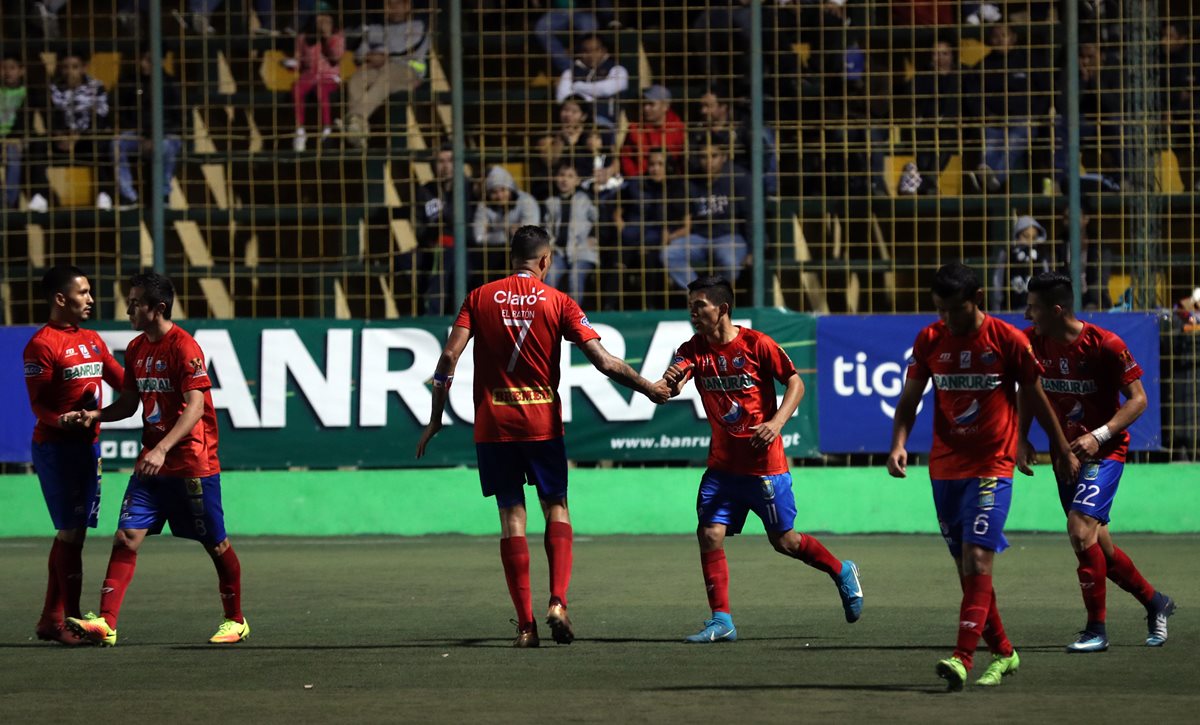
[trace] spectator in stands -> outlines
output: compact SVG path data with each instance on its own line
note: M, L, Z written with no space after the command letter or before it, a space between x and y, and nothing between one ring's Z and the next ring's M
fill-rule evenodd
M962 119L962 73L953 44L947 38L938 38L909 85L913 101L913 111L916 145L916 161L915 172L920 178L916 191L922 194L936 193L938 176L953 155L961 153L960 138L960 123ZM902 178L901 187L906 187Z
M315 89L322 122L322 141L332 132L332 119L331 97L341 84L340 65L345 49L344 34L337 27L331 9L327 3L321 1L309 28L296 37L295 58L300 72L293 87L293 97L297 127L293 143L294 151L301 152L305 150L307 138L305 123L306 98Z
M97 208L110 211L113 207L113 198L105 189L111 187L114 143L109 135L112 126L108 96L102 84L87 74L87 56L81 51L69 49L59 58L55 76L50 85L50 111L46 120L49 139L39 145L39 163L33 165L32 181L35 192L30 202L30 209L43 212L48 208L49 182L47 171L49 166L86 164L94 166L99 188L96 198Z
M197 34L206 35L216 32L211 23L211 17L222 4L223 0L188 0L188 9L191 15L191 27ZM273 23L273 0L253 0L253 7L261 23L269 29ZM127 18L133 11L134 0L122 0L117 10ZM187 27L187 19L177 11L172 12L182 27ZM143 12L147 11L147 0L137 0L139 7Z
M484 186L484 200L475 207L473 223L473 237L477 249L473 250L470 270L473 280L471 287L475 287L498 272L507 269L506 256L509 239L522 225L540 225L540 215L537 201L517 186L511 173L502 166L493 166L487 175Z
M544 200L543 226L550 235L555 251L551 268L544 281L551 286L566 292L578 303L582 304L588 280L599 263L599 252L596 227L599 221L598 211L590 195L579 187L581 180L573 164L568 159L561 159L556 166L555 193Z
M700 98L698 108L703 126L693 135L693 145L699 147L709 138L723 146L728 157L735 165L747 170L751 168L751 132L749 124L736 116L733 105L718 94L716 87L710 87ZM764 124L762 136L764 177L763 182L764 192L768 195L776 195L778 188L778 162L776 153L774 132Z
M591 105L579 96L568 96L560 103L558 116L559 124L556 132L542 136L536 142L536 154L530 164L530 192L537 198L548 198L553 192L555 170L559 159L566 159L572 163L581 179L592 180L602 188L606 186L611 178L619 175L619 167L614 156L608 153L602 138L593 125L589 113Z
M25 136L31 129L30 111L31 105L25 80L25 70L22 58L14 52L7 52L0 63L0 153L4 161L4 206L15 209L19 204L21 180L21 168Z
M369 25L365 30L362 42L354 54L360 67L348 81L349 101L347 127L352 144L360 148L365 145L369 117L394 93L414 90L422 83L427 71L427 60L431 42L425 21L413 15L411 0L387 0L385 25Z
M40 32L42 37L46 39L57 39L61 36L59 21L59 16L69 0L40 0L30 3L32 10L29 18Z
M749 251L747 243L751 204L748 179L744 171L729 161L724 148L710 139L699 150L700 178L692 182L689 192L690 211L687 235L673 239L663 250L663 263L678 289L684 289L696 276L693 265L713 268L713 272L736 282Z
M749 0L709 0L703 4L703 9L696 13L691 24L687 49L691 74L702 77L730 79L739 86L738 92L747 92L750 72L748 59L752 38L750 32L751 13Z
M676 169L669 169L667 155L661 150L647 153L647 172L644 176L626 180L621 190L617 218L621 233L621 263L625 269L635 271L644 290L652 300L665 290L662 275L664 250L667 245L688 235L687 214L687 185Z
M671 92L661 85L653 85L644 89L640 120L630 124L621 153L621 169L625 177L643 176L646 172L648 151L663 150L672 164L681 162L686 139L684 123L671 108Z
M455 267L453 226L454 214L453 180L454 166L453 148L447 143L438 150L435 160L435 179L420 186L417 191L416 225L420 247L418 258L418 268L420 275L420 292L424 306L424 315L447 315L455 312L453 294ZM466 178L466 207L469 211L476 202L475 186L471 179Z
M149 160L153 151L152 125L153 121L152 68L152 57L149 51L143 51L139 57L136 73L119 85L116 96L119 126L116 145L118 186L122 201L136 204L139 197L135 184L130 162L131 156ZM162 152L164 187L160 191L164 199L169 198L177 158L182 148L183 106L179 87L172 77L164 73L162 80L162 103L164 134Z
M990 299L990 310L994 312L1009 311L1023 311L1026 306L1029 280L1036 274L1050 271L1050 266L1044 250L1038 248L1047 240L1046 229L1031 216L1020 216L1015 223L1011 245L1006 245L997 252L993 272L992 283L989 287Z
M1103 67L1101 48L1096 42L1084 42L1079 45L1079 109L1080 113L1079 134L1083 165L1102 189L1119 190L1124 161L1122 151L1122 97L1119 71ZM1066 83L1064 78L1056 105L1054 159L1057 179L1061 188L1065 188L1067 169L1067 111Z
M535 37L549 55L554 75L561 75L572 68L572 60L558 36L566 34L576 38L593 33L599 28L601 23L610 24L613 19L611 0L589 0L585 4L591 12L581 9L577 10L574 6L578 4L575 0L552 0L548 2L537 3L552 6L535 23Z
M596 125L610 131L615 128L619 108L620 94L628 90L629 72L611 56L608 48L599 34L591 33L580 39L578 57L570 68L562 72L556 92L556 100L561 103L570 96L579 97L590 104L590 111Z
M1161 107L1165 111L1169 132L1169 147L1178 159L1184 182L1187 187L1200 192L1200 153L1200 131L1197 127L1199 120L1197 112L1200 106L1196 88L1200 83L1200 65L1196 46L1192 39L1191 27L1185 20L1173 20L1164 25L1161 51L1164 87Z
M952 25L955 21L955 8L959 3L955 0L891 0L891 5L893 22L898 25L912 25L920 27L925 27L937 25Z
M1001 23L991 27L988 43L991 51L980 64L976 85L981 100L985 139L984 161L971 176L978 190L999 191L1005 186L1012 171L1017 169L1028 150L1039 120L1045 116L1049 108L1048 59L1024 46L1016 30L1011 24Z

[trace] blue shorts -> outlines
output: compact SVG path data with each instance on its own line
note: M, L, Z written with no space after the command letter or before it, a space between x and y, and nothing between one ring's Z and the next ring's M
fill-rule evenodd
M1107 459L1099 461L1083 461L1078 478L1074 483L1059 482L1059 497L1065 514L1072 509L1106 524L1110 522L1110 510L1117 491L1124 464L1120 461Z
M560 437L541 441L486 442L476 443L479 475L484 497L495 496L498 508L508 508L525 504L524 484L536 486L540 499L547 501L565 500L567 495L567 463L564 440Z
M963 543L968 542L999 553L1009 546L1002 532L1011 506L1012 490L1012 478L932 479L933 498L941 532L953 556L961 556Z
M49 442L32 444L32 459L52 522L56 530L71 530L87 527L96 528L101 497L101 464L99 444L88 441L76 442Z
M762 521L767 532L785 532L793 528L797 512L792 486L792 480L789 472L766 476L735 474L709 469L702 476L697 499L697 514L700 525L715 523L726 525L726 535L736 535L742 531L748 512L752 510Z
M172 536L195 540L211 548L225 540L226 534L223 516L219 473L203 478L152 477L146 478L131 476L122 505L118 525L122 529L146 529L150 535L161 534L165 523L169 523Z

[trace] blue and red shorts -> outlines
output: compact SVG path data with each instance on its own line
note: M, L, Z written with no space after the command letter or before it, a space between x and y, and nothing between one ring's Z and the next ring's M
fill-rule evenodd
M707 468L702 478L697 499L697 516L700 524L718 523L726 525L726 535L735 535L741 532L749 511L753 511L762 521L767 532L785 532L793 528L797 512L790 472L765 476L734 474Z
M1107 459L1099 461L1083 461L1078 478L1074 483L1059 482L1059 496L1064 512L1075 510L1105 524L1109 523L1111 509L1123 471L1124 463L1116 460Z
M135 475L130 478L121 509L118 527L122 529L146 529L150 535L161 534L165 524L169 523L172 536L195 540L210 548L224 541L226 536L221 497L220 473L201 478L188 478L153 476L144 478Z
M524 485L536 486L540 500L548 501L565 500L567 495L567 461L563 437L548 440L476 443L479 475L484 497L495 496L498 508L507 508L525 504Z
M99 444L91 441L73 442L49 442L32 444L32 459L52 522L56 530L71 530L87 527L96 528L101 497L101 464Z
M986 478L932 479L933 498L941 532L953 556L961 556L963 542L975 544L998 553L1008 546L1003 530L1011 506L1012 478L984 477Z

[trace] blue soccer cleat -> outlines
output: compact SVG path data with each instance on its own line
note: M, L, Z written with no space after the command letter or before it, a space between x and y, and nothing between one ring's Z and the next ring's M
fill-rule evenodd
M1167 619L1175 612L1176 606L1175 602L1167 595L1162 595L1162 600L1156 609L1149 611L1147 615L1148 633L1145 643L1146 646L1157 647L1164 645L1168 638Z
M705 621L703 629L697 633L685 638L684 643L705 643L728 642L736 641L737 637L736 629L730 615L722 612L714 612L711 619Z
M1103 652L1107 650L1109 646L1108 640L1105 635L1098 634L1085 630L1079 632L1075 640L1066 646L1066 651L1070 653L1082 653Z
M839 592L847 623L854 623L861 617L863 601L863 593L856 564L850 560L844 560L842 564L842 569L837 578Z

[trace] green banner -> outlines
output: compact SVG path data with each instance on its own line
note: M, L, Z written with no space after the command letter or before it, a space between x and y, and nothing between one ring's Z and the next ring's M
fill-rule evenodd
M449 466L474 464L472 383L474 366L470 345L460 360L443 429L421 462L414 461L415 440L430 416L431 378L452 321L448 318L422 318L387 324L321 320L187 320L180 324L193 334L208 358L220 428L220 457L224 469ZM711 432L694 385L688 385L683 394L662 407L612 382L592 367L573 345L563 357L561 393L569 458L576 461L627 460L704 462ZM814 320L811 316L776 310L757 310L735 315L737 323L765 331L783 346L804 378L807 393L794 418L782 431L788 456L817 456ZM651 379L657 379L669 364L675 349L694 334L684 313L599 314L591 320L605 347ZM129 420L104 426L101 456L119 466L131 466L139 451L140 414ZM118 358L135 333L103 324L99 330Z

